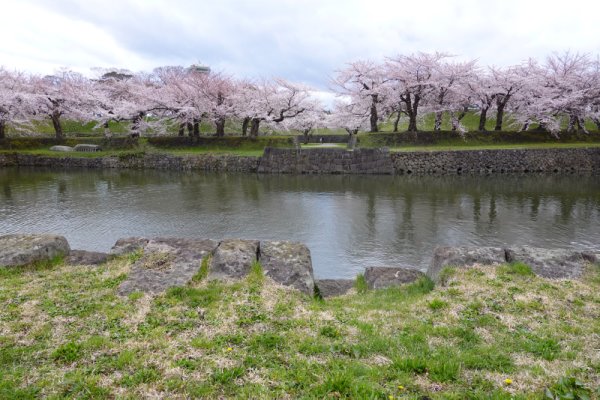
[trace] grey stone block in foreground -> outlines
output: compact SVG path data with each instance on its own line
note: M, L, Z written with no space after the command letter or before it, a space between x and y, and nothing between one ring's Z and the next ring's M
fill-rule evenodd
M121 255L131 253L143 248L148 243L149 239L140 237L130 237L118 239L114 246L111 249L110 253L113 255Z
M122 283L118 290L119 295L125 295L137 291L149 293L160 293L173 286L181 286L187 284L199 270L204 257L210 254L217 247L217 242L212 240L164 238L157 238L153 239L143 239L147 241L143 247L143 256L135 262L127 280Z
M209 269L209 279L237 278L241 278L245 276L250 272L252 264L257 260L257 256L259 245L259 241L255 240L229 239L220 242L214 251Z
M437 247L434 251L433 261L427 271L427 274L432 280L437 281L441 270L446 267L460 267L471 266L476 264L487 265L491 265L502 264L506 262L505 249L496 247Z
M69 146L56 145L49 148L50 151L63 152L71 152L75 150L73 148Z
M354 286L356 280L352 279L323 279L321 280L316 280L315 283L318 288L320 295L324 298L339 296L347 294Z
M62 236L47 234L10 234L8 235L0 236L0 267L5 266L20 266L29 264L40 261L45 261L61 255L67 256L70 252L70 248L66 239Z
M71 250L68 257L65 260L68 265L97 265L101 264L105 262L109 259L110 255L106 253L96 252L81 250Z
M507 262L521 262L530 266L533 272L537 275L548 278L559 279L564 278L569 279L578 278L582 276L588 263L593 260L588 253L584 253L571 250L561 249L546 249L523 246L524 247L515 247L506 249L506 254Z
M422 272L414 269L398 267L367 267L364 276L368 289L380 289L412 283L425 276Z
M304 244L287 241L262 241L260 244L260 260L264 273L275 281L283 285L290 286L300 291L310 295L314 295L314 282L312 265L310 251Z

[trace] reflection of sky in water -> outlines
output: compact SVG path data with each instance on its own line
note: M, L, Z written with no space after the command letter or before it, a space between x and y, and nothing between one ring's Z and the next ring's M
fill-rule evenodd
M600 250L600 177L516 176L476 177L302 176L230 175L144 171L84 171L56 172L22 169L5 169L0 172L0 234L16 232L56 232L66 236L73 248L107 251L118 238L129 236L175 236L220 239L230 237L295 240L306 243L311 250L316 275L320 277L351 277L368 265L407 265L425 269L436 245L490 245L525 244L542 247L568 247Z

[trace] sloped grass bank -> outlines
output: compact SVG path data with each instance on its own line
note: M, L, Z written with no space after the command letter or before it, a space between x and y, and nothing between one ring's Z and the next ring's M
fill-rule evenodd
M584 281L552 281L533 276L526 265L444 271L444 285L435 286L427 279L399 289L368 291L359 284L354 294L325 301L308 298L298 292L276 285L262 275L259 264L245 281L224 283L206 281L201 273L190 286L174 288L155 298L137 292L121 299L115 290L128 274L132 260L125 257L99 267L42 265L21 269L0 269L0 398L194 398L232 398L517 399L540 399L568 394L595 397L600 378L600 274L595 266Z

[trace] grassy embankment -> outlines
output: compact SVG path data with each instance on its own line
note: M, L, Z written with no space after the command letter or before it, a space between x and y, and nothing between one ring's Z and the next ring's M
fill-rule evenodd
M422 123L423 132L417 134L402 132L407 127L401 124L400 129L401 133L391 135L392 123L383 123L380 127L382 132L374 134L360 133L358 147L366 148L387 146L392 151L482 150L489 149L569 148L600 147L600 141L595 126L589 124L588 129L597 134L573 136L566 139L564 133L559 140L546 133L533 131L522 133L508 131L502 132L475 133L479 117L473 113L468 113L462 121L471 133L462 138L449 131L450 127L447 115L442 125L443 133L431 133L434 121L433 115L425 116ZM129 150L111 149L97 153L57 153L48 151L48 146L29 147L17 150L24 153L52 156L100 157L110 155L121 156L140 155L146 153L164 153L178 155L211 154L230 154L244 156L260 156L265 146L291 146L290 135L299 132L272 132L267 136L262 136L254 140L234 136L240 134L240 127L233 121L228 121L227 126L228 137L223 139L211 137L212 126L205 122L201 124L202 144L174 146L167 143L152 145L144 137L140 141L140 146ZM102 139L103 129L96 129L94 123L83 125L73 121L64 121L64 130L67 138L76 138L80 141L93 141ZM53 131L49 123L37 122L34 129L41 135L51 137ZM129 128L127 123L111 123L110 130L117 136L126 134ZM342 130L319 129L312 135L326 135L331 134L346 135ZM493 119L488 122L487 129L493 129L494 123ZM311 145L303 145L303 148L321 147L312 143ZM273 143L267 144L267 138L274 138ZM330 146L345 148L344 144Z
M368 292L359 278L356 293L325 301L316 300L275 284L263 276L258 265L244 281L224 283L206 281L201 274L189 286L172 288L165 294L153 298L137 292L121 299L115 289L126 278L133 260L132 256L111 261L99 267L53 265L0 270L0 398L129 398L152 397L177 398L231 398L521 399L582 398L587 397L557 397L568 393L595 398L600 381L600 269L592 266L588 277L581 281L552 281L533 276L529 267L522 265L445 271L445 285L435 286L427 279L405 287Z

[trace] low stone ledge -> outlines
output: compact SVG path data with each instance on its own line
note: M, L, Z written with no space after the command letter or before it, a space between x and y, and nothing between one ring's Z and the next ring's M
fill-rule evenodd
M506 249L506 262L521 262L529 265L534 273L539 276L552 279L575 279L579 278L584 274L586 266L589 262L595 262L581 252L564 249L547 249L524 246L522 247L513 247Z
M381 289L400 286L407 284L412 283L425 276L425 274L418 270L410 268L400 267L369 267L365 269L364 277L369 289Z
M9 267L26 265L42 261L48 261L58 256L68 256L70 252L70 247L67 241L63 236L47 234L9 234L0 236L0 267Z
M290 286L302 292L312 296L314 293L314 284L313 271L310 251L304 244L295 242L285 241L262 241L260 244L260 263L265 274L276 282L286 286Z
M356 281L355 279L321 279L315 281L315 284L321 297L326 298L341 296L347 294L354 288Z
M65 261L67 265L99 265L109 260L111 255L107 253L97 252L82 250L71 250L68 256Z
M125 254L132 253L138 250L142 250L149 241L149 239L141 237L129 237L118 239L117 242L113 246L110 251L111 254L116 256Z
M427 271L427 275L434 281L438 281L440 272L446 267L468 267L476 264L485 265L498 265L506 262L505 249L498 247L451 247L445 246L435 248L433 258L430 266Z
M238 279L246 276L251 270L252 264L258 260L259 241L255 240L228 239L220 242L213 251L208 274L209 279L224 279L229 278Z
M127 279L118 288L119 295L126 295L137 291L154 294L162 292L171 287L186 285L200 269L203 258L211 254L217 246L217 242L209 239L156 238L147 240L143 247L143 255L134 263ZM138 243L143 241L138 239Z

